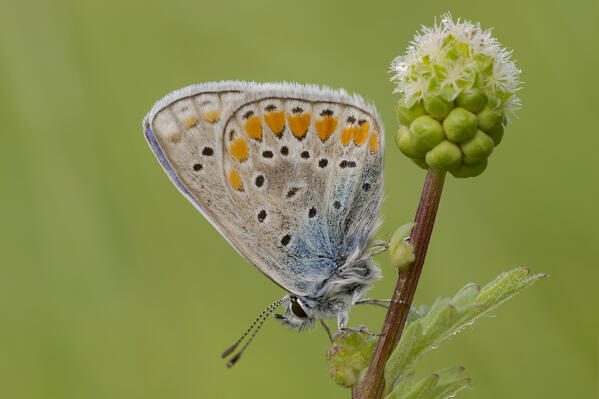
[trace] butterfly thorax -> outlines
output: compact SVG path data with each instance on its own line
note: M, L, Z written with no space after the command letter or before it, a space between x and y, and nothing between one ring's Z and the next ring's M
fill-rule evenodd
M347 325L349 311L354 304L371 288L375 281L381 278L381 273L375 262L369 259L347 267L335 270L331 276L321 282L320 289L312 296L298 296L291 294L287 303L285 315L276 315L283 325L292 329L303 330L313 327L317 320L337 318L339 329Z

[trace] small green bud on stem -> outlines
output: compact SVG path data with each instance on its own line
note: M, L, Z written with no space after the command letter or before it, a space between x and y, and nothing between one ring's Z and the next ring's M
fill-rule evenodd
M360 326L359 329L364 332L357 331L339 330L333 336L333 345L327 353L327 361L333 381L344 387L351 387L357 384L361 379L369 364L377 339L375 336L367 334L368 330L367 326Z
M408 241L412 230L414 226L414 223L409 223L399 227L394 233L390 239L388 251L389 259L391 265L400 269L404 269L415 260L415 256L412 245Z

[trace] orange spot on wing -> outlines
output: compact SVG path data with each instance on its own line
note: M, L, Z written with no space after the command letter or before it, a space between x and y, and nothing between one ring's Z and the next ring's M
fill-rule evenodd
M280 135L284 129L285 123L284 111L280 111L278 112L270 112L264 115L264 119L266 123L273 132L273 134Z
M190 128L194 126L198 123L198 119L197 116L193 115L192 115L184 121L186 128Z
M296 114L292 115L287 113L287 119L290 129L294 135L298 138L303 138L307 132L310 124L311 118L311 113L306 113L302 114Z
M369 144L370 152L373 153L377 152L379 149L378 131L375 128L375 131L374 129L370 138Z
M354 139L354 143L358 146L360 146L366 142L368 138L368 135L370 131L370 124L367 120L355 129L353 139Z
M262 123L261 119L257 116L252 116L244 123L244 128L249 137L259 140L263 139L262 138Z
M172 133L169 138L169 141L173 143L179 143L181 140L181 134L178 132L174 132L176 133Z
M342 130L341 135L341 141L344 146L347 146L350 142L353 136L356 129L355 125L353 124L349 124Z
M208 111L203 114L202 117L206 122L213 123L217 122L220 118L221 112L217 109L213 109L215 110Z
M235 168L232 168L229 174L229 181L231 185L235 190L240 191L244 191L243 181L242 181L241 177L238 172Z
M231 143L229 150L230 154L236 159L243 162L247 159L249 151L247 141L243 138L237 138Z
M334 132L337 127L338 123L338 117L332 117L329 115L325 115L322 119L315 121L315 127L316 131L322 142L325 142Z

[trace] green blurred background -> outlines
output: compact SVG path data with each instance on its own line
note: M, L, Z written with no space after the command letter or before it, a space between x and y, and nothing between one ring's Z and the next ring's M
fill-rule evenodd
M461 398L596 398L599 331L597 193L597 133L599 49L598 2L557 0L478 2L293 1L57 1L7 2L0 2L0 119L2 123L1 267L0 272L0 398L347 398L350 394L329 381L324 355L329 345L322 329L300 335L269 321L237 367L228 370L219 356L267 304L280 297L283 292L244 261L170 183L142 138L141 119L154 102L169 91L194 83L224 79L314 82L361 93L376 103L387 128L386 193L383 234L413 218L425 174L391 146L396 127L389 70L390 61L405 49L415 30L446 11L495 28L496 37L513 51L526 83L521 93L523 106L481 178L462 180L448 179L416 302L431 303L438 295L450 295L468 281L485 283L502 271L521 265L551 275L470 328L427 356L418 369L420 375L450 366L464 365L474 384ZM354 309L351 321L378 329L385 313L377 308ZM371 292L374 297L389 297L396 279L381 256L387 277Z

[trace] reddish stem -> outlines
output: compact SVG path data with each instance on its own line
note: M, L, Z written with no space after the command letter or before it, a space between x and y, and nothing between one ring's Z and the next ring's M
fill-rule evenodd
M384 371L386 363L399 341L409 313L422 269L435 220L445 178L445 172L429 169L427 174L415 219L415 225L410 236L410 241L414 248L415 258L414 262L408 266L407 270L400 270L397 283L394 291L391 304L388 310L382 330L382 335L378 341L368 370L362 385L359 398L364 399L378 399L382 396L385 384L384 377Z

